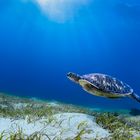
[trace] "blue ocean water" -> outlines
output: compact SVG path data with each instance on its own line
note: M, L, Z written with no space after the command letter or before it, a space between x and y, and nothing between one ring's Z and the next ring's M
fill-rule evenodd
M92 96L81 89L81 87L68 80L66 76L67 72L71 71L80 74L94 73L95 72L108 74L118 78L127 83L132 87L136 93L140 95L140 1L136 0L75 0L8 0L6 1L0 1L0 92L10 93L11 94L21 96L34 97L49 100L54 100L74 104L103 108L118 108L123 109L140 108L140 104L135 101L126 98L124 99L112 100L104 98Z

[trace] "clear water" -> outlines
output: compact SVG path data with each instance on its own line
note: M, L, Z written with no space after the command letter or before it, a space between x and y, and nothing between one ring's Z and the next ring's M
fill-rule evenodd
M140 1L136 0L54 0L9 0L5 1L0 0L0 91L20 96L26 96L39 98L49 100L53 100L99 108L110 108L112 109L117 108L124 109L139 108L140 104L130 99L111 100L99 97L92 96L81 89L81 87L73 83L66 78L66 73L70 71L80 74L84 74L97 72L111 75L116 77L127 83L133 88L136 93L140 95Z

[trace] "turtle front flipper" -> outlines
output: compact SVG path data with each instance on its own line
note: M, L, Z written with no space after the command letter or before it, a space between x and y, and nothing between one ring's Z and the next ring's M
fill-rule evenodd
M84 79L80 79L79 82L80 85L82 86L84 90L91 93L92 92L94 91L92 90L96 88L88 81Z
M140 103L140 96L134 93L132 93L130 97L131 97Z

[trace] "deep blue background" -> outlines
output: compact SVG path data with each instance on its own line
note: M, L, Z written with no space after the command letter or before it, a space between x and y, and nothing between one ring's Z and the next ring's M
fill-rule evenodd
M80 88L80 86L74 84L66 78L66 73L70 71L81 74L97 72L108 74L116 77L124 81L133 87L136 93L140 94L140 2L137 0L95 0L88 5L84 6L81 6L80 10L76 12L72 19L70 19L62 23L50 19L42 13L38 7L33 2L24 3L19 0L10 0L4 1L0 1L0 91L16 95L25 96L37 97L48 100L54 100L83 105L92 106L112 108L133 108L135 107L140 108L140 104L130 99L111 100L97 97L88 94Z

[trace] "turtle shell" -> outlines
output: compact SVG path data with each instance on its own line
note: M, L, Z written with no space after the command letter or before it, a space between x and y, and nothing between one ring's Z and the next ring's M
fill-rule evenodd
M104 92L116 94L130 94L134 91L133 90L130 86L125 83L124 83L121 81L111 76L103 74L86 74L88 75L84 75L81 77L89 82L95 87L99 90Z

